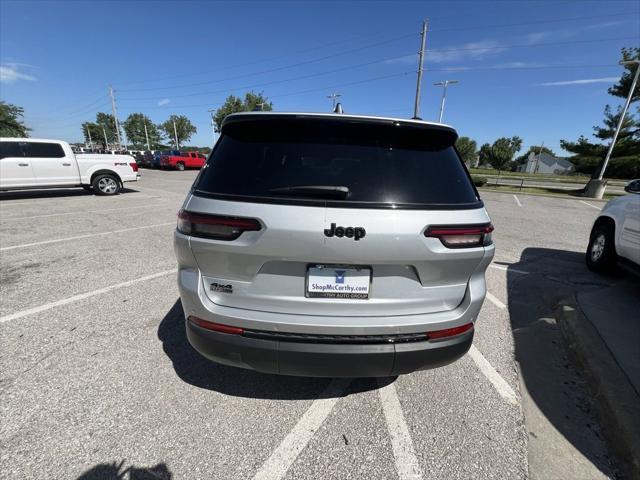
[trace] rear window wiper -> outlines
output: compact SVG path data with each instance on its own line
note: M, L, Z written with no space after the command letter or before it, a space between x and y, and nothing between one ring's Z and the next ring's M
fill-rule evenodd
M333 198L346 199L350 192L348 187L344 186L318 185L311 185L307 186L294 186L273 188L269 190L269 192L320 198Z

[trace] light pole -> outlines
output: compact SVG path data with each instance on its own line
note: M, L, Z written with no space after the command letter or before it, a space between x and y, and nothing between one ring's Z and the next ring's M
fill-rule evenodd
M213 142L215 145L216 139L216 132L214 114L215 110L213 109L209 109L207 110L210 114L211 118L211 122L213 137Z
M435 86L443 86L443 91L441 101L439 117L439 123L442 123L443 116L446 97L447 89L449 85L457 84L460 82L456 80L446 80L442 82L438 82L433 84Z
M175 121L173 121L174 133L176 146L176 150L179 150L179 146L177 132L176 125Z
M336 107L336 102L337 98L341 97L343 95L339 93L334 93L332 94L327 96L327 98L332 100L332 111L334 111Z
M636 71L624 106L622 111L613 137L598 177L597 179L591 179L585 187L585 196L593 198L602 198L606 184L603 179L605 171L607 167L625 118L627 112L631 102L640 74L640 60L632 60L620 62L621 65L627 65L636 64Z
M151 151L150 146L148 134L147 128L146 121L144 121L144 127L146 142L148 151Z

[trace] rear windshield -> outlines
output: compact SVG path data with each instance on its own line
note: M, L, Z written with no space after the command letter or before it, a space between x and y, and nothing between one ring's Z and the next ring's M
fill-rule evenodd
M280 203L328 204L346 207L353 206L372 208L410 208L439 207L466 208L480 204L476 191L453 145L455 134L449 130L420 127L396 123L368 123L306 118L279 118L273 119L246 120L226 125L207 166L195 185L195 193L239 200ZM283 191L289 187L328 186L346 187L348 194L343 198L325 199Z

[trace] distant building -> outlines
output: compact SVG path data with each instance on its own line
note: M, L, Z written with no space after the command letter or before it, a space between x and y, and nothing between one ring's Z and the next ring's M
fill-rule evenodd
M526 162L522 165L518 167L518 171L524 173L562 174L568 174L574 171L575 169L574 165L569 161L563 158L556 157L547 153L543 152L539 154L535 154L531 152Z

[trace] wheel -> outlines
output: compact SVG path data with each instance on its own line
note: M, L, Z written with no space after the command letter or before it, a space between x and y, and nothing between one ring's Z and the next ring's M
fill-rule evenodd
M176 170L180 171L184 171L185 170L185 166L184 163L180 162L179 161L176 165Z
M594 227L591 233L586 255L586 264L589 269L596 272L607 272L612 270L616 262L617 256L615 249L614 232L614 227L608 224L599 224Z
M103 174L95 177L92 183L93 189L96 195L115 195L119 193L121 188L119 180L115 176L107 174Z

